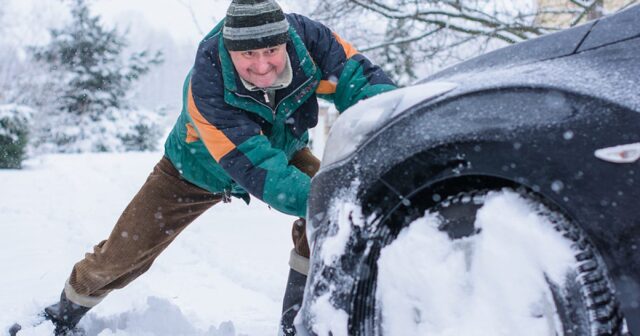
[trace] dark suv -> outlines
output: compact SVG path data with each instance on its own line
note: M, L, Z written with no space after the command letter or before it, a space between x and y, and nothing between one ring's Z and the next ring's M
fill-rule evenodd
M296 321L299 334L330 335L386 335L384 308L377 293L381 252L418 219L430 213L438 219L438 229L454 241L480 237L485 233L476 223L478 211L493 192L515 193L535 210L572 251L571 267L560 281L545 274L551 309L538 309L534 317L546 321L550 335L640 335L640 137L640 5L587 24L498 50L447 69L413 85L369 99L346 111L333 126L326 147L321 170L313 180L308 213L308 235L313 251L304 302ZM420 307L415 307L413 321L420 320ZM425 284L438 274L430 274L421 279ZM540 263L554 263L553 257ZM416 277L428 273L416 271ZM427 251L432 246L420 246ZM498 304L489 300L486 305Z

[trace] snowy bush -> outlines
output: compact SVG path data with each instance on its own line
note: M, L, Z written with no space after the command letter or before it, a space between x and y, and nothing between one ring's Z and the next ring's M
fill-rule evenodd
M118 135L122 145L122 149L126 151L152 151L157 149L162 133L161 120L164 116L163 112L159 112L147 110L139 110L127 112L127 117L124 117L120 120L126 120L127 124Z
M37 145L40 151L45 152L77 153L84 152L111 152L134 151L149 151L156 150L162 133L162 113L143 109L135 110L109 108L98 116L70 116L66 113L62 113L54 117L49 117L47 122L39 132L40 136Z
M33 113L32 109L22 106L12 104L10 105L0 105L0 168L21 168L22 161L25 159L29 135L29 126Z

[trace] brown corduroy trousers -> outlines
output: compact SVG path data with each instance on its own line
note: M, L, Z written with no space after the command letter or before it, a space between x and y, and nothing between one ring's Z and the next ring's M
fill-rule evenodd
M94 306L112 290L122 288L149 269L153 262L168 245L194 220L209 208L223 200L223 194L213 194L190 183L181 178L179 173L167 158L163 157L155 167L145 183L126 208L117 222L109 237L95 246L92 253L87 253L84 259L76 263L65 287L65 293L72 302L89 307ZM307 147L294 155L290 163L308 175L313 177L319 168L319 161ZM306 258L310 256L305 230L304 220L300 219L294 223L292 233L295 253Z

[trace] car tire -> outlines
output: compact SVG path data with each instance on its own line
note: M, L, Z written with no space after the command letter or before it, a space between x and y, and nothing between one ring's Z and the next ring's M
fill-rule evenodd
M566 284L557 284L545 277L553 298L552 304L557 318L561 323L561 330L565 336L584 336L625 335L626 328L606 265L598 252L581 228L558 211L553 211L546 207L544 202L532 193L520 192L522 196L536 208L539 215L545 216L554 227L555 231L570 243L574 253L575 271L567 275ZM364 272L365 276L358 280L355 291L354 314L350 322L350 334L361 335L382 335L380 311L374 300L377 281L377 261L381 249L390 244L395 237L387 237L380 239L373 247L366 263L371 272ZM455 194L437 203L426 210L438 214L441 220L440 230L446 232L450 239L457 239L482 233L474 225L477 212L482 206L490 190L474 190ZM418 212L414 209L406 211L415 217ZM390 231L384 229L379 231L388 236Z

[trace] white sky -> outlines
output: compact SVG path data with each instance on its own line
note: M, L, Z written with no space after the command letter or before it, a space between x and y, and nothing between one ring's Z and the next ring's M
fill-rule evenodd
M144 22L158 30L165 31L177 41L196 43L209 31L218 20L224 17L230 0L87 0L93 13L101 16L103 21L110 24L116 24L120 27L129 27L133 29ZM68 17L68 11L63 6L61 0L7 0L8 5L1 9L10 17L9 23L17 30L15 39L28 40L31 44L47 27L62 21L63 18ZM287 6L286 1L280 1L281 6L286 10L292 6Z
M167 31L174 39L195 42L200 40L203 34L207 33L219 19L223 17L230 2L230 0L104 0L94 0L91 6L95 14L101 15L106 22L131 23L135 25L135 20L145 20L154 28Z
M200 40L203 34L210 30L216 21L223 17L231 0L88 0L92 13L100 15L103 21L110 25L116 24L122 28L135 29L145 23L150 26L160 31L164 31L177 41L196 42ZM5 15L8 16L8 25L14 28L15 40L26 41L30 44L37 43L42 33L52 26L59 25L70 15L60 0L8 0L9 5L4 8ZM199 31L198 26L203 31Z

